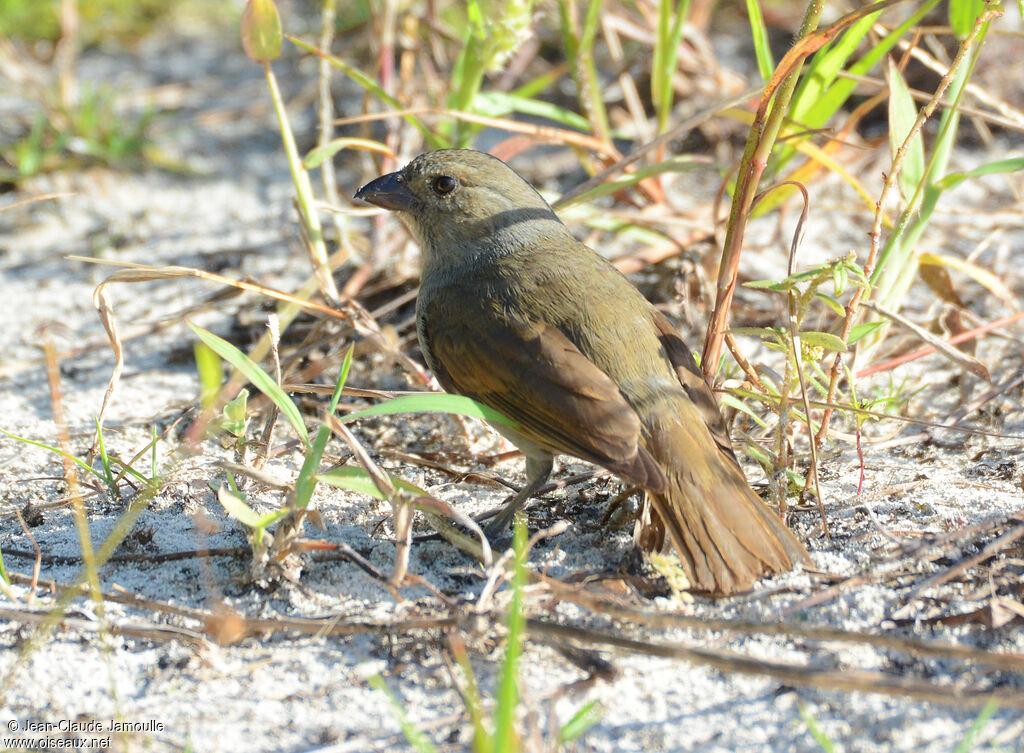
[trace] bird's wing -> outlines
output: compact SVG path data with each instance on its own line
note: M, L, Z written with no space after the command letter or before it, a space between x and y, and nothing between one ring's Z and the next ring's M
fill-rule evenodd
M715 441L727 456L736 460L726 425L713 393L685 343L679 336L669 320L660 312L655 311L654 324L661 342L681 384Z
M593 364L560 330L547 324L511 319L496 324L492 319L485 327L471 316L432 322L428 335L436 376L446 390L474 398L516 422L522 435L555 454L569 454L600 464L642 486L660 488L665 479L640 443L641 421L610 377Z

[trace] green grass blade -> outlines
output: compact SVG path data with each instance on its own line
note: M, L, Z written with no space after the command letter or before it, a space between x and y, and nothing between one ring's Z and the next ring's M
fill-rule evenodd
M455 662L462 670L464 681L464 686L461 690L461 695L473 729L473 753L490 753L493 746L493 740L484 725L484 720L480 695L475 676L464 645L460 640L455 639L451 641L450 645Z
M453 88L449 98L449 105L452 109L465 110L469 108L481 84L484 73L484 50L486 37L482 13L477 0L467 0L466 5L467 22L464 43L459 57L453 67L451 76ZM457 129L463 128L462 124L457 124Z
M578 84L584 99L582 103L597 136L606 140L611 140L610 127L605 103L600 87L600 80L593 51L600 25L603 0L588 0L583 28L580 35L579 48L582 56L579 62Z
M948 8L948 18L954 34L960 40L965 39L970 33L978 16L983 12L985 5L984 0L950 0Z
M374 674L367 678L369 685L376 690L381 692L388 698L393 717L398 721L402 731L409 743L417 753L436 753L437 749L430 742L409 720L401 703L395 695L389 689L380 674Z
M994 698L986 704L972 724L966 735L953 750L953 753L971 753L974 749L975 738L996 712L999 706L999 702Z
M299 435L305 445L309 445L308 432L297 406L272 377L240 350L225 340L188 321L188 325L199 338L226 361L239 370L253 385L274 402Z
M775 65L769 43L769 35L757 0L746 0L746 3L757 62L762 81L770 81Z
M603 716L604 710L597 700L584 704L559 731L559 744L563 745L581 736Z
M118 478L126 474L131 476L144 485L148 485L151 483L149 478L148 478L142 473L133 468L132 466L122 461L118 458L114 458L114 460L123 470L118 476Z
M456 414L479 418L487 421L500 423L514 428L519 427L517 423L498 412L484 405L464 396L425 392L421 394L401 396L381 403L366 409L351 413L343 417L342 421L346 422L363 417L406 413L429 412L439 412Z
M873 25L876 17L872 15L862 19L854 24L834 43L825 47L813 56L802 79L801 84L794 98L790 113L793 120L802 126L826 120L835 110L838 105L832 104L824 108L820 103L822 98L837 82L838 74L857 49ZM855 86L850 86L844 97L837 97L839 105L853 90ZM837 85L844 84L841 79Z
M503 92L490 91L477 93L472 103L473 112L492 117L503 117L511 113L518 113L542 117L585 133L589 131L589 124L585 118L578 114L560 106L539 100Z
M938 4L939 0L927 0L921 7L884 37L872 45L864 56L848 67L851 78L838 78L839 72L859 47L874 24L877 16L872 14L853 24L836 43L825 47L814 56L795 96L790 111L790 118L802 127L813 129L821 128L851 96L858 85L856 77L865 75L895 47L901 38L921 23L922 19ZM779 165L789 160L796 152L792 146L785 146L779 153Z
M321 481L335 487L364 494L382 500L387 499L379 490L367 472L362 467L353 465L341 467L316 476L316 481ZM395 476L388 474L389 479L395 487L418 496L430 496L427 492L420 488Z
M726 393L721 396L721 404L731 407L742 412L748 416L756 423L763 428L767 428L767 423L743 401L730 394Z
M315 489L318 478L316 472L320 465L323 454L332 431L325 423L321 423L310 449L307 453L295 483L295 509L303 509L307 507ZM351 367L354 346L350 346L343 361L336 387L329 404L329 413L333 414L336 409Z
M561 81L564 76L564 71L557 66L538 75L532 79L512 90L510 94L517 97L526 98L532 98Z
M522 592L526 580L527 532L525 520L522 515L517 515L514 524L513 544L515 553L512 581L512 597L509 607L507 619L508 637L496 697L494 747L495 753L511 753L518 749L514 725L516 713L520 700L518 688L518 665L522 650L522 642L525 620Z
M898 311L917 274L917 260L913 252L930 221L931 216L942 193L939 176L945 173L955 142L960 119L959 104L988 27L979 34L971 58L957 69L945 94L954 105L944 110L940 120L939 129L925 173L914 198L903 211L880 256L871 278L877 300L888 308ZM863 342L861 347L869 350L877 344L880 338L872 337Z
M599 138L610 140L610 129L607 117L607 112L599 86L599 79L593 55L593 47L599 26L602 0L589 0L587 6L582 28L578 35L575 20L574 0L560 0L558 4L560 21L565 57L570 62L577 87L577 96L580 106L588 121L591 132Z
M799 707L799 712L809 732L825 753L833 753L835 746L832 740L825 734L817 720L807 708L805 704L801 703Z
M10 580L6 570L3 558L2 547L0 547L0 578L6 585L10 586Z
M3 429L0 429L1 433L17 441L39 447L68 459L75 463L81 468L89 473L93 474L98 480L105 480L103 473L93 468L82 460L71 454L58 448L14 434Z
M949 162L956 140L960 118L959 106L968 82L978 59L988 27L987 25L978 36L970 58L956 72L945 96L954 105L943 110L939 125L939 130L933 150L934 156L928 169L927 188L936 188L941 178L947 171Z
M102 477L111 493L113 499L119 499L120 495L115 483L109 457L106 451L102 427L98 419L96 419L98 451L103 469Z
M688 169L694 169L703 161L699 158L685 154L671 157L654 164L646 165L631 172L624 173L601 184L575 197L570 201L560 206L559 211L561 212L570 207L586 203L633 186L646 178L664 173L681 172Z
M200 383L200 404L202 408L206 409L213 405L219 392L223 378L223 370L222 361L216 353L203 342L199 341L194 344L194 356Z
M152 428L151 457L151 483L153 486L157 486L158 479L157 446L159 439L155 424Z
M951 190L970 178L974 178L997 174L1017 172L1024 170L1024 158L1012 158L987 163L966 172L958 172L950 173L937 183L937 187L946 190Z
M334 56L322 52L314 45L305 42L291 35L284 35L290 42L306 52L323 57L334 67L343 72L377 99L396 110L405 110L404 106L388 93L370 77L355 67ZM440 149L451 145L447 142L432 131L416 116L409 114L402 115L404 120L419 130L433 149Z
M689 0L680 0L673 15L672 0L660 0L657 32L655 40L654 57L651 69L651 96L655 107L659 132L665 130L671 114L674 99L672 81L677 64L678 50L682 35L684 22L688 14L690 4Z

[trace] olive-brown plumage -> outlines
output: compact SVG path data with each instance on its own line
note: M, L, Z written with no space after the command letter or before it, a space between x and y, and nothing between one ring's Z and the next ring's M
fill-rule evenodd
M786 571L809 558L801 543L749 487L737 461L715 399L688 350L671 325L608 261L573 237L544 200L528 183L500 160L472 150L442 150L420 156L399 172L383 176L362 187L356 197L397 212L423 249L423 271L417 306L418 335L426 361L446 390L474 398L517 422L518 429L495 426L526 454L527 486L503 509L489 531L506 525L516 510L547 481L555 454L568 454L599 464L647 491L654 513L638 530L638 540L646 549L675 548L695 589L721 595L747 589L762 575Z

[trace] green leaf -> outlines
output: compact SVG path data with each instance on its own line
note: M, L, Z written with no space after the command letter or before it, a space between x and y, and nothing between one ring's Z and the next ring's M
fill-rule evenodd
M559 744L563 745L581 736L603 716L604 710L596 699L582 706L573 716L559 731Z
M305 509L312 498L318 479L316 472L319 468L323 454L332 432L329 426L325 423L321 423L309 450L305 457L294 485L294 508L299 509ZM351 366L354 348L350 345L343 360L336 386L329 403L328 414L333 415L342 394Z
M859 286L866 286L868 283L868 279L862 267L854 260L848 257L845 261L844 265L850 275L851 274L855 278L856 282Z
M772 342L779 343L783 341L785 331L780 327L734 327L729 330L730 334L734 335L758 337L767 344Z
M782 281L788 287L792 287L797 283L815 279L822 277L824 267L820 266L814 266L795 273L789 276Z
M388 147L380 142L369 139L350 137L343 137L334 139L323 146L312 149L303 160L303 166L307 169L314 169L343 149L352 148L377 152L391 157L395 157Z
M335 469L316 476L316 481L321 481L335 487L364 494L381 500L385 499L365 469L360 466L353 465ZM427 492L420 488L395 476L387 475L395 487L419 496L429 496Z
M695 156L683 154L668 158L654 164L641 167L631 172L624 173L601 184L575 197L570 201L559 206L560 211L567 207L584 203L619 191L632 186L647 178L665 173L680 172L697 167L700 162ZM588 217L588 222L597 228L602 226L601 219L609 219L605 215ZM614 225L623 226L622 220L615 220L604 223L604 227ZM567 215L562 212L563 220Z
M200 382L200 405L205 409L213 405L219 392L223 376L222 362L219 356L210 348L200 341L194 344L194 355Z
M744 402L729 393L721 395L721 404L729 406L747 415L756 423L763 428L767 428L767 425L759 415L758 415Z
M229 491L222 485L218 492L218 499L227 512L229 516L248 528L254 529L260 527L261 519L260 515L240 498Z
M579 114L557 105L539 100L498 91L478 92L473 99L472 108L474 112L493 117L502 117L512 112L542 117L585 133L589 133L589 122Z
M859 340L875 331L885 324L885 320L879 320L860 324L852 327L848 339L848 345L853 345Z
M814 347L821 347L831 351L840 352L844 352L848 349L843 343L841 338L833 334L819 331L805 331L799 333L800 340L805 344Z
M504 416L500 413L467 397L440 393L423 393L414 395L405 395L381 403L366 409L348 414L341 419L345 422L369 416L424 412L439 412L463 415L503 424L514 428L518 428L518 423Z
M966 180L973 178L996 174L1016 172L1024 170L1024 158L1011 158L985 164L966 172L957 172L951 173L938 182L937 186L945 191L956 187Z
M795 491L799 491L805 488L807 481L807 479L792 469L786 469L785 473L789 484ZM800 416L800 420L803 420L802 414L796 414ZM812 427L817 426L812 423Z
M815 296L826 303L838 316L845 316L845 309L837 299L830 295L820 291L816 291Z
M757 281L749 281L742 283L743 287L758 289L768 289L778 291L785 291L787 286L782 282L771 280L759 280Z
M278 58L282 44L282 31L280 18L273 0L247 0L241 19L241 37L244 50L251 59L257 62L268 62Z
M985 4L984 0L949 0L948 17L953 32L958 39L963 40L969 35L977 19L984 9Z
M236 397L225 405L222 412L223 419L222 426L224 430L239 438L244 436L247 423L247 408L248 390L243 388Z
M888 62L887 79L890 89L890 95L888 100L889 114L889 131L891 154L895 157L898 149L908 137L918 116L918 109L902 76L895 61L890 58ZM925 175L925 158L923 142L919 129L908 144L901 167L898 179L899 187L905 203L910 202Z
M844 291L848 281L848 271L845 262L834 264L832 269L833 277L833 284L834 294L839 297Z
M225 340L190 322L186 323L199 338L225 360L237 369L258 389L275 403L299 435L304 445L309 446L308 432L298 408L272 377L240 350Z

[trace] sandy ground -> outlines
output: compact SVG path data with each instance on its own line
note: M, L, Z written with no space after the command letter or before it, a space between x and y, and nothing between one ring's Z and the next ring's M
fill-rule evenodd
M63 404L76 453L85 454L113 360L90 296L110 270L64 259L68 253L144 263L194 266L284 289L295 289L309 269L297 239L289 180L259 71L240 57L196 40L171 54L86 58L81 75L115 82L125 90L176 83L186 95L178 110L158 124L163 140L202 174L88 172L37 179L0 198L0 207L49 191L68 193L59 199L0 213L0 293L7 302L0 338L0 428L47 443L57 439L40 347L49 337L61 354ZM438 634L318 636L281 632L219 647L191 619L108 601L101 616L86 599L73 602L67 624L34 643L28 613L44 614L53 599L47 590L14 583L0 600L6 618L0 622L1 717L11 735L108 737L115 750L276 751L398 750L407 747L385 693L368 686L367 676L379 672L414 724L447 749L467 749L462 705L441 658ZM724 601L657 599L633 603L645 609L764 622L779 620L945 642L996 652L1024 654L1020 590L1000 593L1009 606L998 611L985 584L1022 571L1020 541L940 589L914 594L915 586L1023 523L1006 520L1024 507L1020 450L1024 424L1019 383L967 418L971 424L1017 440L935 431L930 439L882 449L866 445L866 475L860 495L855 448L839 443L824 452L822 482L833 538L824 538L815 511L798 511L794 528L811 550L818 573L795 573L764 583L751 595ZM598 722L568 751L819 751L803 713L842 751L952 751L967 735L980 709L959 703L931 703L900 696L815 689L666 658L608 653L617 677L572 687L587 675L550 647L530 642L522 664L523 695L528 727L547 730L550 714L562 723L590 700L604 709ZM244 530L224 514L212 489L224 481L216 463L231 454L209 441L202 454L188 459L143 513L119 553L148 556L103 567L101 588L202 611L223 603L252 618L337 617L340 621L397 620L428 613L438 605L423 588L403 588L403 601L346 560L306 560L295 583L252 584L245 556L155 561L161 553L246 545ZM112 300L128 341L126 375L107 419L109 449L129 458L197 401L198 386L182 314L217 289L192 279L112 288ZM679 628L645 629L613 622L563 602L547 616L641 638L669 641L851 676L856 670L974 690L1024 694L1024 673L858 645ZM78 532L65 498L59 461L45 451L3 437L0 441L0 543L9 572L32 574L31 541L13 513L30 505L44 507L29 529L45 556L39 577L67 584L80 573ZM569 530L536 546L530 563L558 578L613 569L629 552L629 529L601 528L600 520L619 487L607 479L562 490L532 508L531 528L570 520ZM1020 293L1023 255L1019 177L964 189L925 243L969 248L999 224L992 268ZM389 509L358 495L321 487L314 500L327 528L309 536L348 544L386 572L395 549L378 526ZM955 374L934 358L905 370L912 414L939 420L988 388L977 379ZM376 452L466 444L450 418L419 417L366 422L359 433ZM484 584L471 561L441 541L415 545L410 568L456 601L476 600ZM505 496L502 489L407 466L382 454L384 465L470 513L493 507ZM817 198L829 219L808 231L808 245L820 259L842 255L863 236L863 226L843 233L839 199L827 193ZM1024 751L1022 709L1000 708L981 727L968 750ZM978 351L999 384L1023 368L1020 340L995 340ZM486 692L495 686L500 653L492 633L469 637L477 680ZM127 504L100 494L87 499L90 534L96 545L115 527ZM962 540L936 560L916 553L918 544L993 519L1003 524ZM402 387L398 375L369 354L349 382L362 386ZM247 298L189 318L223 333ZM272 459L266 471L286 481L294 477L302 458L286 451ZM503 444L483 428L471 428L473 450L496 453ZM979 316L995 319L1006 311L976 291ZM280 494L254 486L249 500L267 510ZM521 481L521 462L514 459L489 470ZM120 736L108 731L113 720L143 727ZM160 626L176 629L168 638L130 632ZM1020 153L1020 143L999 144L994 151ZM340 184L354 189L358 176L342 172ZM161 464L175 448L172 441L160 445ZM307 81L314 74L308 61L297 72ZM587 469L566 461L563 476ZM964 154L967 166L992 157ZM1001 208L981 218L988 201ZM839 583L828 598L812 598Z

